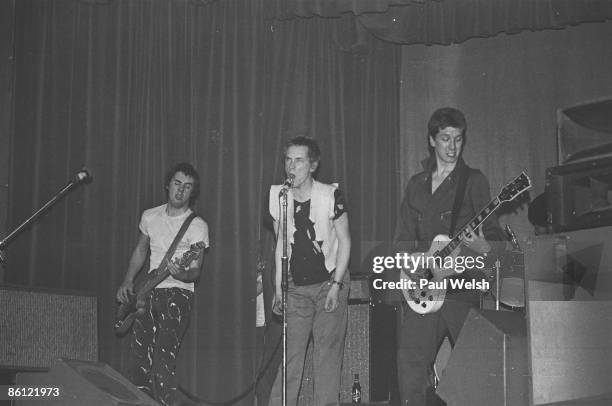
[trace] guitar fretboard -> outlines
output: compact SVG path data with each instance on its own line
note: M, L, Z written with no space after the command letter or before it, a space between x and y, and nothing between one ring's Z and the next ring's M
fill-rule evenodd
M477 229L501 204L499 198L495 197L492 201L488 203L486 207L481 210L463 229L452 238L444 248L434 253L434 256L444 258L448 256L463 242L465 235L468 231Z

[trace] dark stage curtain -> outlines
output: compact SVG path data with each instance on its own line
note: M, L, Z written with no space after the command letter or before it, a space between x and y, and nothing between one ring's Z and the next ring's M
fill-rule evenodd
M360 16L357 21L371 33L382 40L402 44L443 44L460 43L470 38L494 36L501 33L512 34L527 30L534 31L549 29L558 29L585 22L601 22L612 18L612 3L605 0L472 0L292 0L270 0L265 14L278 19L319 16L336 17L344 13L350 13Z
M0 150L0 181L2 185L8 184L9 143L10 141L12 106L13 98L13 62L14 2L12 1L0 2L0 60L5 62L0 64L0 143L5 147ZM0 213L7 213L8 193L6 186L0 189ZM6 223L3 218L0 224L0 233L5 236L6 232ZM0 283L4 278L4 271L0 265Z
M180 373L184 386L206 400L228 400L250 384L255 376L255 272L258 258L269 258L273 237L264 224L269 184L282 180L282 144L289 137L299 134L311 135L321 142L324 153L320 180L339 181L349 200L353 243L352 272L359 271L363 242L382 240L391 236L400 194L398 164L399 48L368 38L358 40L352 15L333 20L297 20L272 23L263 16L263 0L150 2L146 1L82 2L71 0L20 0L16 2L15 35L16 39L14 131L11 135L8 228L12 229L50 198L83 164L93 173L94 183L77 188L9 247L5 282L17 285L96 292L99 302L100 359L123 372L128 355L127 340L114 337L115 290L122 280L136 239L140 212L165 201L163 179L166 169L178 161L191 161L202 176L202 192L195 208L208 222L212 240L196 295L195 309L180 360Z

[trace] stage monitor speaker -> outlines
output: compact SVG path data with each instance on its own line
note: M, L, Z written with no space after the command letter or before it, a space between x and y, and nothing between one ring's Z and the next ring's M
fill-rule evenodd
M62 357L94 361L98 361L97 308L97 300L95 296L76 293L2 286L0 290L0 358L0 368L22 371L27 370L48 369L55 359Z
M58 359L53 365L49 372L30 372L17 374L16 385L55 387L59 388L60 396L56 398L52 396L46 397L43 401L39 398L30 398L15 402L17 406L38 406L42 403L46 405L77 406L108 406L112 405L135 406L158 405L158 403L146 395L116 371L104 363L62 359Z
M528 392L528 378L526 336L526 325L523 313L511 312L500 312L485 310L470 310L441 378L436 393L451 406L464 406L485 405L490 406L527 405L529 401Z
M351 402L351 391L354 379L354 374L359 374L360 385L362 392L362 402L369 402L370 398L370 304L355 298L349 302L348 311L348 325L345 343L340 392L339 396L340 402ZM304 370L298 402L298 406L309 406L314 405L314 376L312 354L312 339L308 346L304 366Z

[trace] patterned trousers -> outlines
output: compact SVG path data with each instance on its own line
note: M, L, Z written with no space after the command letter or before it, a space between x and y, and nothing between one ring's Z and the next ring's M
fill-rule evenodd
M179 348L189 323L189 317L193 302L193 292L179 288L159 288L149 293L146 299L145 313L134 321L131 345L132 353L132 360L129 371L129 380L154 399L165 405L171 404L178 385L176 374L176 364Z

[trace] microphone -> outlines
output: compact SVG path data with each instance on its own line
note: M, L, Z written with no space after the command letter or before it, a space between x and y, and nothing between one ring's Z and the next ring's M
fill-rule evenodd
M93 180L93 176L84 168L83 168L79 171L78 171L70 182L71 184L75 185L81 183L89 183Z
M281 196L287 193L290 188L292 187L294 178L296 176L292 175L289 175L284 182L281 187L281 189L279 193L279 196Z
M521 250L521 248L516 237L516 236L513 231L507 223L505 226L505 230L512 245L515 250Z
M294 176L295 175L289 175L285 181L284 182L282 186L282 187L291 188L293 184Z

